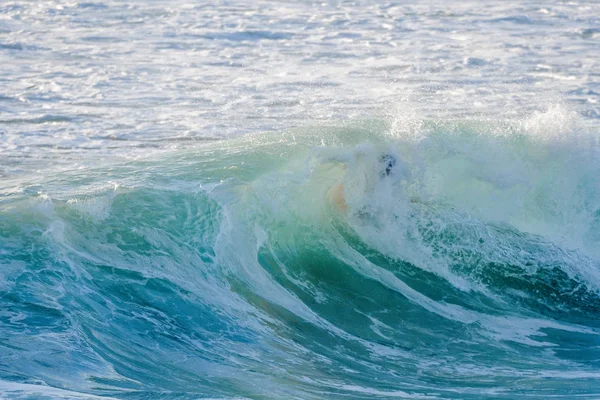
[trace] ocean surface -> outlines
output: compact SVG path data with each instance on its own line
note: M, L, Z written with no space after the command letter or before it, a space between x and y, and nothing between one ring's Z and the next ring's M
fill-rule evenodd
M596 1L326 1L46 1L2 0L0 4L0 399L516 399L600 399L600 2ZM343 202L333 200L335 188L342 188Z

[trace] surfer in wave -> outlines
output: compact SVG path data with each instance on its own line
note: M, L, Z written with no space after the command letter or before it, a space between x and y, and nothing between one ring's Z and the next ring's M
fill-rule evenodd
M343 212L347 212L348 206L345 199L344 190L344 186L342 182L341 182L331 188L328 193L330 200L335 207L337 209ZM379 162L378 164L380 168L379 175L380 178L383 179L390 176L394 170L397 164L396 156L388 153L380 156L378 160Z

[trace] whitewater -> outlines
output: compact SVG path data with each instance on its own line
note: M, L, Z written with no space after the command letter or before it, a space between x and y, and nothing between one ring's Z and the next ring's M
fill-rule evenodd
M429 399L600 398L600 4L594 1L385 2L365 1L310 2L62 1L30 2L17 0L0 3L0 398L56 399ZM332 189L342 187L343 206L332 200Z

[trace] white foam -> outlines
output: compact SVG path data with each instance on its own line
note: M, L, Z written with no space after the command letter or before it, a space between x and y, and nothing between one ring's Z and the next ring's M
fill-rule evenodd
M26 398L30 398L33 396L49 396L53 398L76 399L93 399L98 400L102 399L111 400L116 400L116 397L104 396L100 396L68 390L53 387L41 384L28 384L4 381L0 380L0 392L13 399Z

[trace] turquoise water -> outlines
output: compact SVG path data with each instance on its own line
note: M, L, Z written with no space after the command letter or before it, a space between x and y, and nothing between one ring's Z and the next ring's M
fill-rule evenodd
M600 398L600 156L597 101L598 5L592 2L544 4L509 2L413 5L336 3L220 2L216 4L87 2L54 1L37 4L18 1L0 5L0 152L0 398L237 399L304 399L439 398L445 399ZM345 207L332 200L332 187L343 186ZM386 156L397 162L384 174Z
M338 397L513 398L517 396L598 396L600 282L598 272L598 150L555 140L546 142L522 132L503 137L481 132L482 127L430 125L428 140L416 141L390 136L387 124L373 121L361 126L298 131L282 136L264 134L211 143L198 148L90 170L22 180L23 191L5 196L0 221L2 237L2 378L6 389L36 393L26 382L116 398L240 397L245 398L334 398ZM343 181L349 211L340 211L328 201L328 189ZM388 177L380 178L376 165L382 152L402 160Z

